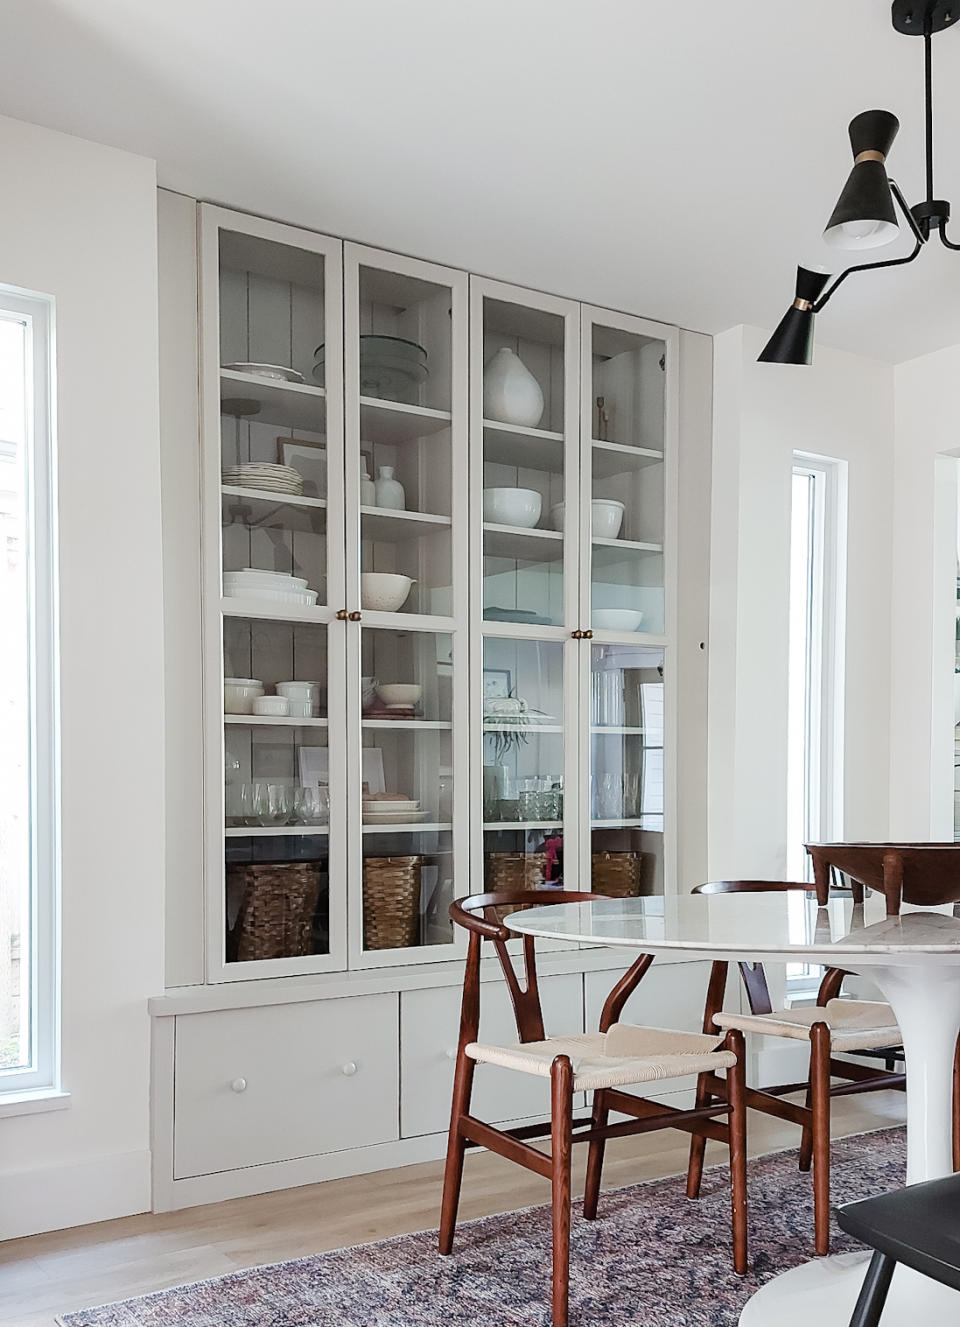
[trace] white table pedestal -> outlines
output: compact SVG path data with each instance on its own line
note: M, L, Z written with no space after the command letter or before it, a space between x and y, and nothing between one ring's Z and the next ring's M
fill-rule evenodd
M859 970L876 983L893 1008L901 1031L906 1060L908 1184L952 1174L952 1079L955 1049L960 1028L960 974L952 965L941 965L918 954L916 964L884 967L865 966ZM740 1327L848 1327L870 1255L858 1253L818 1259L775 1277L751 1298L740 1315ZM881 1327L911 1327L960 1322L960 1294L904 1267L896 1268ZM852 955L850 964L842 960L847 970L858 970Z

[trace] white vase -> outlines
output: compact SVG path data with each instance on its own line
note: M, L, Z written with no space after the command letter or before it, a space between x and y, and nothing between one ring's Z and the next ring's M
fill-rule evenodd
M490 420L526 427L536 427L543 416L544 398L539 384L514 351L505 347L497 351L486 364L484 372L483 407L484 417Z
M402 484L394 478L394 466L380 466L378 470L378 476L375 484L376 502L377 507L395 510L405 510L405 491Z
M360 501L362 506L373 506L377 505L375 484L368 472L365 459L361 459L360 490Z

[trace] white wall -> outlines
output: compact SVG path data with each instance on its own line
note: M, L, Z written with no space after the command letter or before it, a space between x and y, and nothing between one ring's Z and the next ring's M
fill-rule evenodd
M954 610L957 562L957 463L953 458L960 454L960 345L899 365L896 369L895 503L893 529L891 724L891 833L905 839L953 839L953 722Z
M63 1085L71 1094L69 1109L0 1119L0 1238L145 1210L149 1204L149 1030L146 999L162 989L163 804L163 658L157 360L156 194L153 162L13 120L0 118L0 157L5 185L0 218L0 281L54 295L56 308L61 574L63 949Z
M893 430L893 370L889 365L818 346L812 368L755 363L767 335L757 328L736 327L715 339L709 700L709 876L785 878L787 734L787 631L792 457L796 449L848 462L848 546L846 619L843 834L847 837L884 837L888 831L888 718Z

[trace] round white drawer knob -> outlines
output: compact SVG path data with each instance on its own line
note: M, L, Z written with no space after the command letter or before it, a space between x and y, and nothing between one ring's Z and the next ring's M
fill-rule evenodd
M352 1076L356 1074L358 1070L358 1067L356 1063L351 1061L342 1066L342 1072L344 1076Z
M247 1080L242 1077L238 1077L231 1081L232 1092L241 1093L245 1091L247 1087Z

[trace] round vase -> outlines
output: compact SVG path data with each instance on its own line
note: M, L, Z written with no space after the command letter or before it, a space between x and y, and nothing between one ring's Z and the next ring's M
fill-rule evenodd
M380 466L378 470L378 476L375 484L376 500L376 505L381 508L396 510L405 510L405 491L402 484L394 478L394 466Z
M544 409L544 398L539 383L513 350L505 347L497 351L485 365L483 396L484 417L490 420L525 427L535 427L540 423Z

